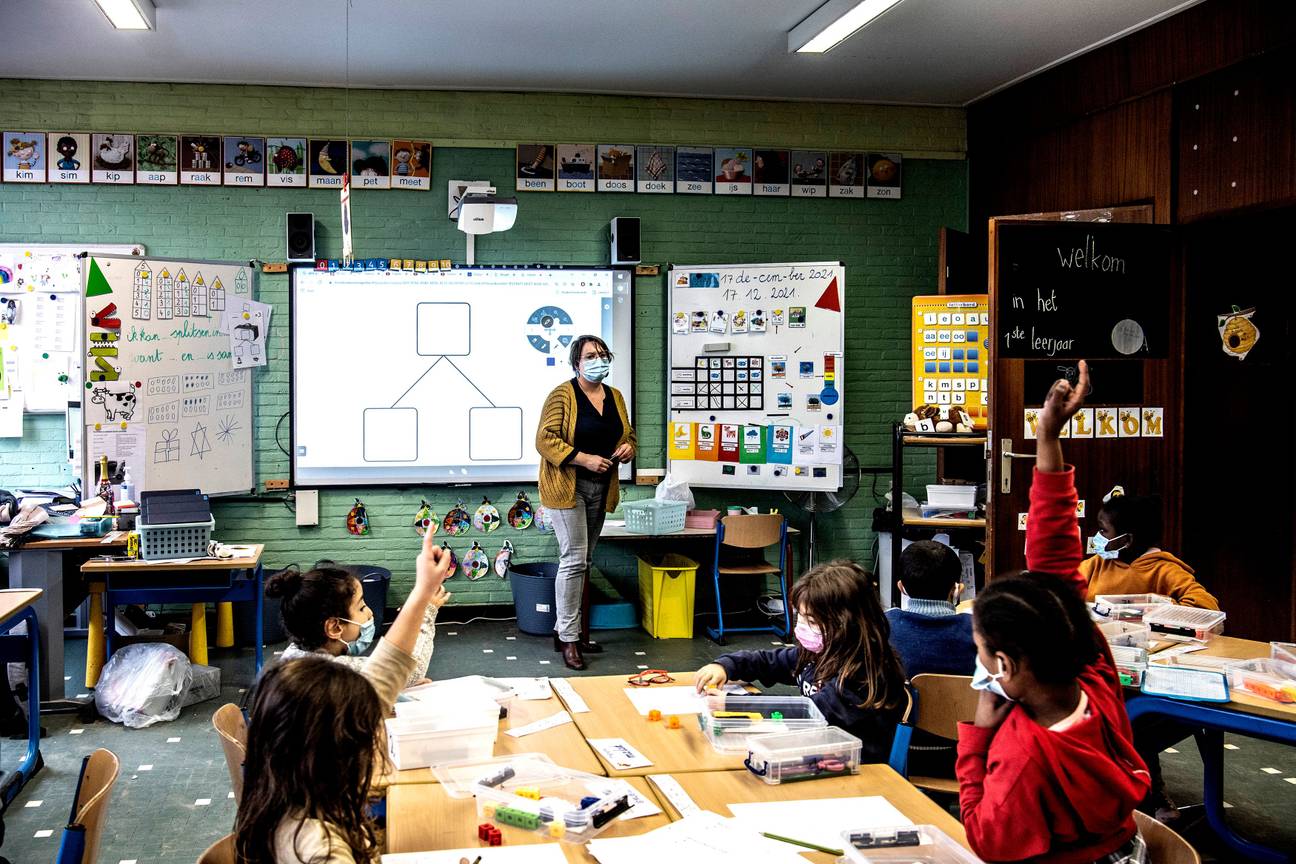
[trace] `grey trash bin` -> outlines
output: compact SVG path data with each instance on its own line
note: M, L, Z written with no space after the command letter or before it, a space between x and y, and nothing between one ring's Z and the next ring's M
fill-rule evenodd
M509 572L509 579L512 589L519 630L530 635L545 636L553 634L556 621L555 596L555 587L558 564L554 562L535 562L513 566Z

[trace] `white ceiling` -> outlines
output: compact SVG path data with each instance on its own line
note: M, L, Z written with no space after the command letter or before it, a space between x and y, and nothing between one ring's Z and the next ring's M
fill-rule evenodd
M960 106L1075 54L1198 2L1181 0L906 0L827 55L788 55L786 32L821 4L817 0L351 0L350 84L369 87L549 91L822 100ZM345 0L158 0L156 32L115 32L90 0L0 0L0 77L340 86L345 81Z

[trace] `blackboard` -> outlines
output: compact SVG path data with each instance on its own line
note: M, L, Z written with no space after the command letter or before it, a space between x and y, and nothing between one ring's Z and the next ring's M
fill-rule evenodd
M1034 359L1165 358L1169 347L1169 304L1173 271L1171 233L1169 227L1140 224L1054 222L997 224L994 314L997 357Z

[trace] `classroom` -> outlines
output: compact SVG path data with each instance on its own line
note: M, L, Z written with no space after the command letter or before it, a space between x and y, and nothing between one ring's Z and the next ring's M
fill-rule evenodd
M411 1L6 0L0 12L0 569L0 864L642 864L646 862L1012 862L1163 864L1296 860L1296 405L1279 379L1296 364L1285 249L1296 223L1296 6L1272 0L851 0L433 4Z

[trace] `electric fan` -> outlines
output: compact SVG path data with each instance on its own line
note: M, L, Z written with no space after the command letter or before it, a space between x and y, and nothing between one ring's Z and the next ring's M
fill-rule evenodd
M841 508L857 494L860 483L861 475L859 460L849 447L845 447L842 462L842 485L837 491L808 491L784 493L786 498L809 514L807 569L815 565L816 526L817 514L832 512Z

